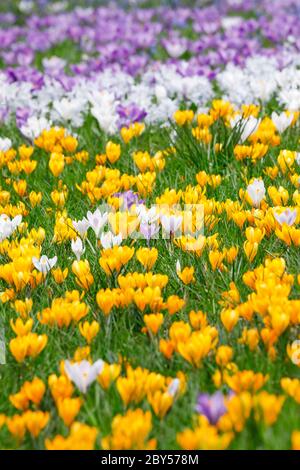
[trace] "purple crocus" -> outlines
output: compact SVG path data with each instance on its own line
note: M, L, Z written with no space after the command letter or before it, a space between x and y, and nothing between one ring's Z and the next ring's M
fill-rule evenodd
M211 395L207 393L203 393L199 394L198 399L196 406L196 411L200 414L205 416L212 425L216 424L220 418L222 416L226 413L227 409L225 402L225 397L221 391L217 391Z
M18 128L20 128L24 126L27 122L28 118L32 115L32 112L27 108L17 108L16 113L16 121Z
M126 210L129 209L130 209L131 206L135 204L143 204L144 202L144 200L139 199L139 198L138 194L134 193L133 191L129 190L130 191L123 192L119 192L114 194L113 196L118 198L122 198L123 204L122 203L122 208Z
M159 225L156 223L148 223L142 222L140 225L140 232L144 237L147 241L149 244L150 239L155 239L159 231Z
M136 105L135 104L131 104L127 106L120 105L117 107L117 111L120 117L121 124L126 126L130 124L131 123L142 121L146 116L147 115L146 111L140 108Z

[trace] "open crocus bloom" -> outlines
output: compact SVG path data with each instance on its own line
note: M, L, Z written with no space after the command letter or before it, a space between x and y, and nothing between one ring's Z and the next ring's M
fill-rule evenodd
M18 215L11 220L6 214L2 214L0 217L0 242L1 242L10 236L14 231L20 224L22 220L22 216Z
M57 256L52 257L54 258L49 259L46 255L42 255L40 259L39 259L35 257L32 258L32 262L36 269L46 275L48 271L50 271L55 265L57 261Z
M85 394L90 384L94 382L99 374L102 372L104 365L104 361L100 359L93 364L86 360L79 362L71 363L70 361L66 360L64 364L65 370L70 380L75 383L75 384L81 392Z
M87 217L90 226L94 231L97 238L99 238L102 230L108 219L108 214L106 213L102 214L99 209L95 209L97 210L93 213L89 211L88 210Z
M297 216L297 211L296 209L292 210L288 208L287 208L282 212L280 213L275 210L273 211L274 215L275 218L280 225L287 224L285 225L291 226L295 223Z

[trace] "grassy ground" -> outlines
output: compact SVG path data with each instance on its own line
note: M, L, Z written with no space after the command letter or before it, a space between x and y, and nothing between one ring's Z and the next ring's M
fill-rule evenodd
M245 272L262 263L266 255L281 256L286 260L288 272L296 275L299 271L299 260L298 249L293 247L288 248L273 235L262 242L254 262L250 263L241 248L243 239L240 229L232 222L221 219L210 234L218 233L218 239L226 246L239 245L240 250L236 260L227 272L211 271L206 252L199 259L162 239L150 243L160 251L154 272L168 274L169 283L165 290L165 295L177 294L186 299L186 305L182 311L166 321L160 332L160 337L164 337L172 320L188 320L188 313L191 309L202 310L207 313L210 324L218 327L221 343L233 345L235 353L235 362L241 370L249 369L271 375L265 389L274 393L280 393L280 378L284 376L300 376L299 369L286 359L285 348L289 338L288 333L280 338L279 348L281 352L274 362L270 361L264 348L259 347L254 353L237 342L245 322L241 322L229 335L221 325L219 301L222 293L228 289L230 281L234 280L244 301L250 290L242 283L242 276ZM186 394L177 400L169 414L161 421L154 417L152 434L158 438L159 448L177 448L176 433L192 423L197 394L201 391L214 391L211 375L215 369L210 359L205 360L202 369L194 369L178 355L169 361L158 352L158 338L150 338L140 331L143 325L142 315L134 305L124 311L114 311L108 323L94 301L99 288L116 285L116 279L107 280L98 263L98 259L88 247L84 257L89 259L95 282L84 298L91 308L89 318L94 318L101 323L101 331L92 346L92 356L95 361L99 357L109 362L116 362L121 354L134 367L141 366L165 375L174 376L180 369L188 375L188 388ZM201 170L222 175L222 184L216 189L208 188L207 196L218 201L237 200L239 189L245 186L245 173L248 179L262 175L264 167L274 164L279 148L272 149L261 163L242 165L233 158L230 143L219 155L209 154L207 148L195 143L186 131L178 128L178 146L176 154L168 157L164 171L158 174L154 192L147 202L148 205L167 188L183 189L189 184L196 185L195 174ZM52 373L57 371L60 360L73 356L76 347L85 345L76 326L66 329L50 328L35 321L34 330L48 334L49 342L45 350L37 359L18 364L7 350L7 365L1 366L0 395L0 412L10 414L15 411L8 401L8 395L17 392L23 382L32 379L35 374L45 380ZM43 198L40 206L30 209L27 197L22 200L30 210L26 219L29 228L41 226L47 231L42 251L50 257L58 254L58 266L70 268L74 257L71 252L70 244L54 245L52 241L55 209L50 197L50 192L56 185L56 178L48 171L48 159L45 152L37 149L34 154L39 166L27 179L29 189L43 192ZM73 219L83 217L92 207L87 198L82 196L75 186L83 180L86 172L94 166L96 154L104 151L106 138L98 129L96 124L90 116L80 131L79 136L80 147L89 150L90 159L86 167L78 162L64 169L63 180L70 192L66 205L67 212ZM297 415L298 406L289 398L276 424L272 429L251 421L234 440L232 448L289 448L291 431L299 425ZM113 416L125 410L114 386L105 394L98 385L93 384L77 419L98 427L103 435L109 433ZM138 139L126 146L122 142L122 155L115 167L129 174L137 173L131 155L134 150L148 150L152 154L168 145L167 132L157 127L150 128ZM46 282L34 290L29 290L23 294L33 298L33 315L50 305L51 300L62 295L65 291L79 288L72 273L61 287L49 275ZM27 437L19 448L39 448L43 446L43 436L66 432L60 419L53 413L50 424L37 440ZM194 266L196 283L185 287L177 276L175 270L175 263L178 258L183 266ZM4 325L6 346L14 336L9 325L10 319L16 317L14 310L7 304L0 304L1 319ZM284 135L280 148L295 148L298 137L294 129ZM9 448L17 445L6 430L1 431L1 448ZM15 146L24 140L10 125L2 134L12 138ZM138 262L133 258L126 268L126 272L141 271ZM283 185L292 193L292 186L285 177L277 177L276 186ZM2 169L3 186L11 191L12 203L18 203L19 197L3 182L8 173ZM43 409L53 409L53 403L48 393L43 402ZM299 286L295 283L291 297L296 299L299 295ZM134 247L145 246L145 242L138 241ZM0 256L0 263L6 262L5 256ZM265 178L266 185L272 182Z

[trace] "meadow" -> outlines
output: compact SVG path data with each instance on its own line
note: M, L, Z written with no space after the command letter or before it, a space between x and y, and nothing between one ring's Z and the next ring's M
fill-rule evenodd
M300 82L299 1L293 0L227 2L120 2L114 5L103 2L32 2L24 0L0 8L0 363L0 449L94 450L157 450L300 449L300 256Z

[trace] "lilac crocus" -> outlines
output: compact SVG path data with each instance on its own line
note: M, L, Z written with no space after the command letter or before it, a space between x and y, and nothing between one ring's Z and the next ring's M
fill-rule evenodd
M225 397L221 391L217 391L211 395L207 393L199 393L198 400L196 406L196 411L200 414L205 416L212 425L215 425L222 416L226 413L227 409L225 403Z
M143 204L144 202L144 200L139 199L139 198L138 194L134 193L134 192L130 190L128 191L115 193L113 196L118 198L122 198L122 208L126 210L131 208L132 205L137 204Z
M131 104L127 106L120 105L117 107L117 111L120 117L120 125L125 126L129 125L131 123L142 121L146 116L147 115L146 111L140 108L136 105L135 104Z
M154 239L158 233L159 231L159 225L156 223L143 223L143 221L140 225L140 232L144 237L147 241L149 244L150 239Z
M297 216L297 211L296 209L292 210L288 208L286 208L283 212L279 213L278 212L274 210L273 212L276 220L280 225L287 224L285 225L291 226L295 223Z

